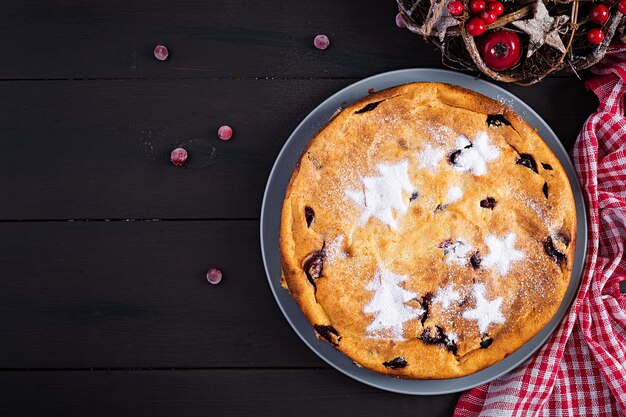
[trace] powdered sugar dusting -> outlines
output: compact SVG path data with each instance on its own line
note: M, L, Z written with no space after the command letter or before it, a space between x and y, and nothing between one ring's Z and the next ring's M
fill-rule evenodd
M424 310L420 308L415 308L405 305L405 303L417 297L417 294L403 288L399 285L408 279L405 275L398 275L384 268L376 272L373 278L364 289L375 292L374 293L369 303L363 307L363 312L367 314L375 314L374 320L366 329L370 337L381 338L388 336L395 340L404 340L403 324L407 321L420 318L424 314Z
M495 267L496 271L501 275L506 275L509 271L511 264L525 258L524 253L515 249L514 246L516 239L516 233L509 233L502 239L501 239L494 235L489 235L484 239L489 249L489 253L482 259L482 265L487 268Z
M376 166L380 176L362 177L361 180L365 189L359 191L353 190L347 190L346 195L361 208L361 213L360 222L362 226L373 216L396 231L398 225L397 220L398 216L394 217L393 210L399 215L405 214L408 208L409 199L404 197L405 192L409 193L415 191L408 176L408 163L406 160L394 165L381 163Z
M418 154L418 158L419 162L421 168L426 168L435 171L437 170L441 161L445 154L445 151L441 148L435 148L429 144L426 144L425 148Z
M343 259L347 257L346 253L342 250L342 246L345 238L344 235L340 235L329 244L327 245L326 252L326 260L328 265L332 265L335 261Z
M490 144L487 133L481 132L472 144L464 135L456 139L457 150L461 152L456 157L454 163L454 169L461 172L468 172L478 176L484 175L487 171L487 163L493 161L498 157L500 153L498 149Z
M461 297L460 293L454 289L453 284L449 284L446 288L440 288L437 294L435 301L439 302L443 309L447 309L454 305L454 303L460 301Z
M499 297L490 301L485 296L486 289L484 284L478 283L473 286L472 292L476 302L476 308L463 312L463 317L468 320L476 320L481 333L485 333L490 325L493 323L503 324L505 319L500 310L503 298Z
M446 197L448 203L453 203L459 200L463 197L463 192L461 188L457 186L452 186L448 189Z
M472 246L463 242L459 239L444 248L445 258L446 263L455 263L458 265L463 266L468 262L469 254L472 250Z

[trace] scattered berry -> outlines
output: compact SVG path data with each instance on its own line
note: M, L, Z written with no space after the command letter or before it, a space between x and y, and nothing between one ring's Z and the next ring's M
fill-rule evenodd
M501 16L503 14L504 10L503 4L499 1L495 1L489 2L488 7L487 5L487 10L492 11L496 16L497 17Z
M480 36L485 32L486 28L485 22L480 18L474 17L469 19L465 27L468 34L472 36Z
M587 35L587 40L592 44L601 44L604 39L604 32L599 28L593 28L591 29L590 29Z
M220 139L225 141L231 139L233 132L232 128L230 126L224 125L225 126L221 126L218 130L218 136Z
M314 46L318 49L323 50L327 49L330 44L330 42L329 38L325 35L317 35L314 39Z
M601 25L605 23L609 17L609 13L607 7L601 4L593 6L590 12L590 20L594 23Z
M188 157L188 155L187 151L183 148L178 148L174 149L171 153L170 157L171 161L174 165L180 166L184 165L184 164Z
M462 14L464 8L463 3L459 0L455 0L451 2L450 2L448 6L448 10L451 15L453 16L457 16Z
M501 71L509 69L516 65L520 61L522 51L520 38L516 33L505 29L501 29L489 33L484 36L479 44L479 51L487 66L491 69L497 71ZM497 117L488 117L487 121L488 125L495 123ZM498 120L500 126L504 122Z
M400 13L398 13L395 18L395 20L397 27L401 28L405 28L406 26L406 25Z
M169 55L169 52L167 48L163 45L157 45L154 49L154 54L155 58L161 61L163 61L167 59Z
M619 12L623 14L626 14L626 0L620 0L617 7Z
M210 268L207 273L206 277L208 282L215 285L216 284L220 283L222 279L222 273L219 269L215 268Z
M485 1L483 0L471 0L469 4L469 6L470 10L473 15L478 15L483 11L485 10L486 6Z
M493 23L497 20L497 16L496 15L493 11L485 10L480 14L480 18L488 25Z

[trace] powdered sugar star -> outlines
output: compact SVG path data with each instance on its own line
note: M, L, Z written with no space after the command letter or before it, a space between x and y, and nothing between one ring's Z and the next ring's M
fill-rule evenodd
M494 267L500 275L508 274L511 264L525 258L525 254L522 252L515 249L514 246L516 239L515 233L509 233L503 239L499 239L496 235L490 235L485 238L485 242L489 248L489 253L482 259L482 265L487 268Z
M399 285L408 278L404 275L396 274L386 269L376 272L373 279L368 283L365 289L369 291L374 291L372 298L368 304L364 306L363 311L364 313L376 315L371 324L367 326L367 332L373 337L381 337L385 331L389 331L394 340L404 340L403 327L404 322L422 317L424 310L420 308L415 308L405 305L405 303L417 297L416 293L406 290Z
M420 167L429 169L433 171L437 170L440 163L446 152L441 148L433 148L430 144L426 144L423 150L418 154L418 158L420 163Z
M449 263L453 262L461 266L465 265L467 263L469 254L472 250L472 246L461 241L457 240L444 248L445 258L445 262Z
M461 188L457 186L450 186L447 191L446 198L448 203L453 203L459 200L463 197L463 192Z
M453 168L458 171L463 172L469 172L477 176L484 175L487 171L486 163L496 159L499 155L499 150L490 144L488 134L482 131L477 136L473 143L468 140L465 136L460 136L456 142L457 149L461 152L455 157Z
M408 208L409 199L403 197L403 192L411 192L415 191L408 176L408 163L406 160L394 165L381 163L377 165L379 176L365 177L361 178L365 188L361 191L350 190L346 191L346 195L362 208L360 221L361 225L366 224L370 217L374 217L386 224L396 231L397 227L397 219L394 215L392 210L394 210L399 214L405 214Z
M483 283L479 283L474 285L472 289L474 297L476 301L476 308L463 312L463 317L468 320L476 320L481 333L485 333L491 323L503 324L505 319L500 310L503 299L499 297L490 301L485 296L486 289Z
M461 299L460 293L454 289L452 284L450 284L444 288L440 288L437 295L435 300L438 301L443 309L447 309L455 303Z

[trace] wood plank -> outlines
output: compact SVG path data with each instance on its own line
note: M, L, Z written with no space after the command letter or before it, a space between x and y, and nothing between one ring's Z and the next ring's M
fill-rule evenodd
M323 0L312 2L284 1L270 5L265 2L220 0L216 1L190 0L183 2L159 0L148 2L113 0L96 4L62 0L47 1L24 0L5 4L0 19L3 34L0 38L0 79L105 78L238 77L361 77L389 70L418 66L441 67L441 56L435 47L426 44L416 35L395 26L397 7L394 1L342 2ZM320 33L326 33L331 39L331 47L324 51L315 50L312 37ZM171 52L168 61L160 62L153 57L153 48L158 42L167 45Z
M261 262L258 234L259 221L171 222L52 222L0 223L0 332L5 343L0 343L0 368L93 368L144 367L186 368L192 367L326 367L325 363L307 348L284 319L270 291ZM210 266L218 266L225 273L222 283L214 286L207 283L205 275Z
M333 370L200 370L196 371L140 371L20 372L0 372L0 413L4 415L36 417L68 416L130 416L194 416L209 415L215 417L254 415L259 416L357 416L363 417L397 415L437 417L451 416L459 394L417 397L384 392L357 382Z
M0 134L11 151L0 152L0 219L155 218L257 218L259 213L263 189L276 155L293 129L319 102L354 80L189 80L10 82L0 83ZM566 145L571 146L584 120L595 109L596 101L577 79L552 78L533 88L507 87L542 115ZM181 142L192 151L191 164L194 169L180 169L169 163L169 151ZM235 130L235 137L229 143L218 140L215 133L220 124L231 124Z

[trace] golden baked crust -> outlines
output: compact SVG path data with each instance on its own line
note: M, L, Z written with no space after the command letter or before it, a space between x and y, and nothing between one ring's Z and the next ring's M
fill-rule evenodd
M292 175L283 205L280 235L283 282L319 335L360 365L383 374L412 379L438 379L465 376L500 361L538 333L556 313L568 286L576 243L575 207L569 181L556 156L529 125L505 105L461 87L438 83L411 83L372 94L340 112L310 141Z

